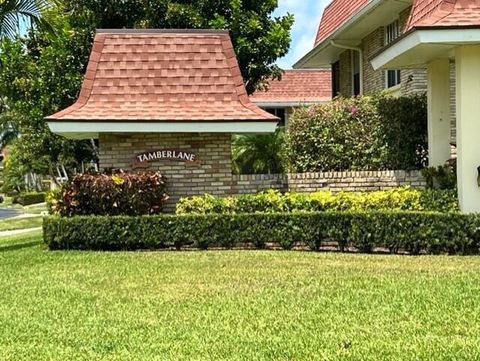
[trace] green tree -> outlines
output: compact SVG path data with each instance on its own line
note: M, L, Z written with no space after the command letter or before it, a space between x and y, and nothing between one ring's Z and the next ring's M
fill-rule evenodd
M284 128L277 128L276 133L255 135L240 135L234 136L232 148L233 172L239 174L278 174L283 172L284 136Z
M92 148L89 142L69 140L51 133L45 121L44 117L72 104L77 98L88 57L91 35L89 31L71 29L67 18L58 15L52 18L55 22L56 34L45 33L42 29L31 29L25 38L3 39L0 50L0 94L8 110L1 113L0 124L14 124L22 136L14 143L17 153L16 162L29 171L44 174L53 174L53 168L56 163L61 163L70 168L77 166L78 162L92 159Z
M29 22L33 25L46 29L51 30L51 26L47 20L43 17L43 13L51 7L52 3L47 0L0 0L0 38L7 37L13 37L19 32L21 23L24 22Z

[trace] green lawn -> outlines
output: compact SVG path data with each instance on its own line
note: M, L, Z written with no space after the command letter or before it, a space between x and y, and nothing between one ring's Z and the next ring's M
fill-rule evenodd
M134 253L46 252L38 234L0 240L0 360L463 360L480 360L480 257L416 257L294 252L240 251Z
M42 217L41 216L37 217L17 218L9 218L0 220L0 231L14 230L19 229L33 228L42 226Z

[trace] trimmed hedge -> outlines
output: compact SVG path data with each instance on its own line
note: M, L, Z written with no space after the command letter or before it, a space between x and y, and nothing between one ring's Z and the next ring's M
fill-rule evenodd
M44 219L44 240L50 249L109 250L124 250L178 248L191 246L202 249L213 247L229 248L248 245L260 249L272 242L287 250L297 245L303 245L312 250L318 250L327 242L337 241L340 251L349 250L351 246L361 252L371 252L378 247L387 249L393 253L404 251L414 254L424 253L478 254L480 243L477 231L480 224L480 217L476 215L450 214L419 212L317 212L311 213L214 215L193 215L179 216L171 215L130 217L124 216L111 217L99 216L49 217Z
M276 190L272 190L252 195L246 195L223 197L208 195L183 198L177 203L176 214L213 214L262 213L301 212L346 211L417 211L458 212L458 204L456 192L452 190L419 190L405 187L382 191L362 192L346 192L334 193L327 191L322 191L314 193L287 193L283 194Z
M41 203L45 202L45 199L46 193L42 192L31 192L29 193L23 193L12 197L12 203L14 204L16 203L21 205L24 206Z

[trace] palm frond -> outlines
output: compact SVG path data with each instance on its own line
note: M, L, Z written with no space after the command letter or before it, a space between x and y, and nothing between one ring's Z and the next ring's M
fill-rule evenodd
M46 30L51 30L52 28L50 24L43 19L42 14L50 8L56 3L46 0L5 0L0 3L0 37L12 37L16 35L20 28L21 21L25 20L30 21L31 24L35 26L41 27Z

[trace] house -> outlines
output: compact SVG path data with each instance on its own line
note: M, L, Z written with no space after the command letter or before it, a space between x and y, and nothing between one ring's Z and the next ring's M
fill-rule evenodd
M424 68L401 70L397 69L383 70L374 70L369 60L371 56L400 36L405 30L413 0L333 0L325 9L321 19L313 49L295 64L294 68L308 68L331 67L332 71L332 97L340 94L344 96L353 96L386 91L396 95L426 91L426 72Z
M480 0L334 0L325 10L319 29L315 47L296 64L297 68L331 65L334 92L360 94L381 90L383 84L387 89L396 87L401 94L426 89L428 101L428 124L429 164L433 166L442 165L451 155L450 143L453 137L457 146L457 179L460 208L464 212L480 212L480 153L478 138L480 132L477 99L480 95Z
M231 148L231 134L236 133L274 133L279 119L252 103L247 94L228 31L210 30L122 30L97 30L80 96L75 104L45 119L52 132L74 139L88 139L95 138L99 140L99 164L101 169L120 168L127 170L148 168L160 171L169 179L167 191L171 196L170 208L179 197L209 193L223 195L232 193Z
M299 107L325 103L331 100L331 73L330 69L307 69L305 70L285 70L280 80L271 80L265 89L256 92L250 96L251 101L259 107L280 118L279 126L285 126L288 122L288 118L292 113L294 108Z

